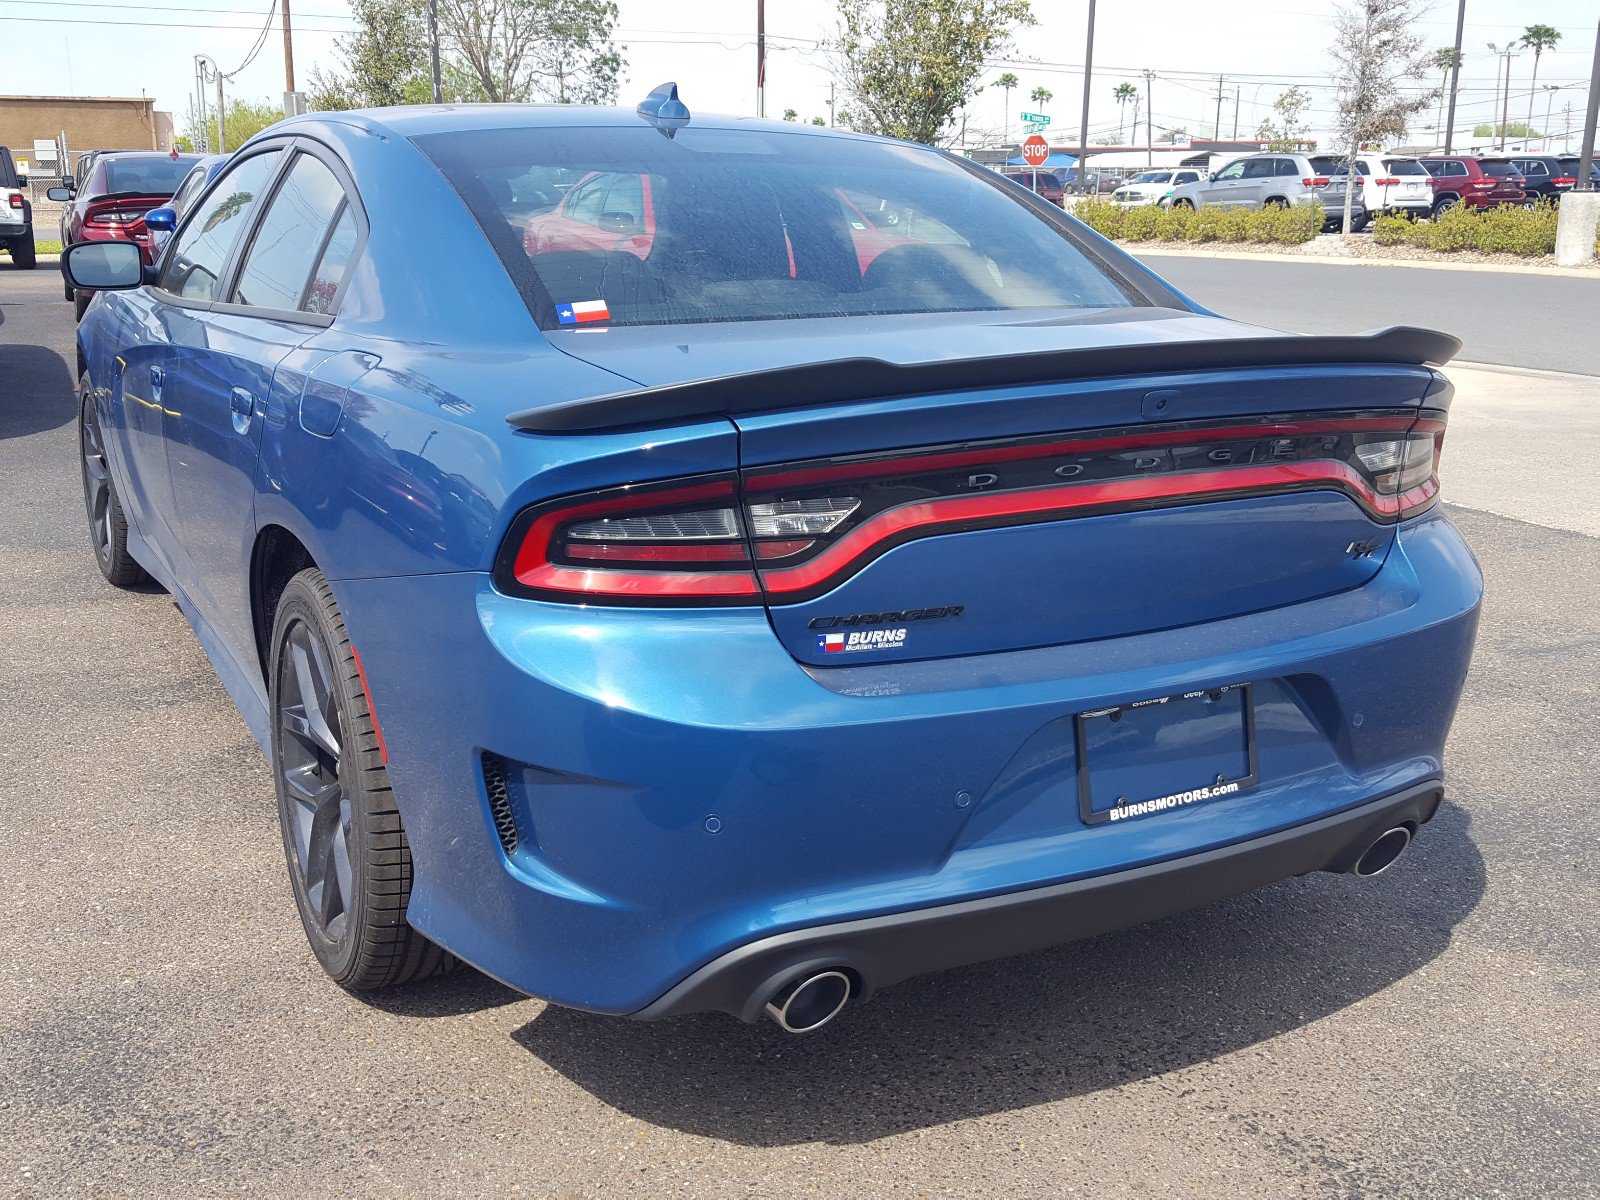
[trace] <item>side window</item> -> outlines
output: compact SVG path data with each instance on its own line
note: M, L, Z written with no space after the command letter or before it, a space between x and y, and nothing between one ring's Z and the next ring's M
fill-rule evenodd
M1197 182L1199 180L1199 176L1197 172L1187 171L1179 172L1175 180L1175 184L1181 184Z
M169 202L169 206L181 215L203 184L204 180L204 172L194 172L189 175Z
M1229 164L1216 174L1215 181L1224 181L1237 180L1243 177L1246 162L1242 160Z
M590 224L597 224L604 202L609 183L609 176L596 176L581 184L569 197L564 214L568 218Z
M1247 179L1270 177L1274 174L1276 160L1270 159L1255 159L1248 162L1245 166L1243 177Z
M1523 172L1524 176L1548 176L1549 172L1547 166L1544 162L1536 160L1531 160L1522 164Z
M646 226L644 193L641 175L619 174L613 177L603 205L601 226L609 231L630 232L644 230Z
M205 301L213 299L219 279L234 244L247 224L263 189L277 165L282 152L274 150L247 158L228 171L203 203L198 205L177 236L157 286L162 290L191 299Z
M299 153L283 179L260 222L246 256L231 298L237 304L292 312L300 307L318 252L344 201L344 190L330 169L312 154Z
M330 316L355 248L359 232L353 212L346 203L332 230L306 293L302 307L308 312Z
M1446 174L1453 177L1466 177L1469 173L1465 164L1458 161L1451 161L1446 164L1447 168Z
M1299 172L1294 161L1289 159L1275 159L1274 164L1274 174L1278 177L1298 177Z

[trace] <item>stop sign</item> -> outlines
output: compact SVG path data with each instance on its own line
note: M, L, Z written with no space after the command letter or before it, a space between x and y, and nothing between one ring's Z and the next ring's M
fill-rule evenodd
M1050 152L1047 142L1041 137L1037 135L1032 135L1025 140L1022 147L1022 155L1027 166L1036 168L1042 166L1046 161Z

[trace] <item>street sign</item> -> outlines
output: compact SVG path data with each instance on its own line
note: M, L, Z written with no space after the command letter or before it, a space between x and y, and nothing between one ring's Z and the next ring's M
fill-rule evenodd
M1024 123L1023 128L1025 132L1030 134L1042 132L1046 127L1045 125L1032 123Z
M1042 126L1047 126L1051 124L1051 119L1048 115L1028 113L1025 112L1020 114L1020 120L1025 123Z
M1036 168L1043 165L1049 157L1050 150L1047 142L1042 137L1035 135L1026 139L1022 147L1022 155L1026 164L1031 167Z

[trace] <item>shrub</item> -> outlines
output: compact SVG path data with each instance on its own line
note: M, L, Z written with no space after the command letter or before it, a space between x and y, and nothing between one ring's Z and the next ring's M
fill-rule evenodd
M1124 209L1098 198L1083 201L1072 210L1075 216L1106 237L1119 241L1250 242L1261 244L1295 244L1307 242L1316 236L1322 225L1322 211L1314 206L1297 206L1256 211L1212 207L1199 209L1146 206Z
M1530 210L1514 205L1480 210L1457 206L1428 221L1413 221L1399 216L1379 216L1373 224L1374 240L1381 245L1413 245L1445 253L1468 250L1486 253L1508 253L1531 258L1554 253L1558 209L1552 205L1541 203Z

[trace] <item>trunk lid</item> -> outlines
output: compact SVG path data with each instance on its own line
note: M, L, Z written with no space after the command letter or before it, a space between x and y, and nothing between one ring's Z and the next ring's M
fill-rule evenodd
M819 666L964 655L1119 636L1259 611L1363 585L1380 568L1394 532L1347 492L1327 460L1351 457L1352 440L1407 431L1434 376L1419 366L1346 364L1136 372L1151 348L1173 342L1259 338L1263 330L1197 314L1141 309L1051 321L980 315L818 322L779 338L755 325L615 330L562 340L563 349L651 387L862 355L912 365L1080 347L1126 346L1128 374L939 391L729 416L739 431L742 488L767 608L776 634L798 661Z

